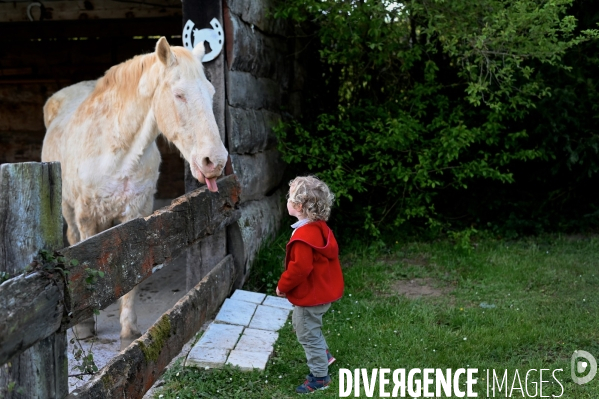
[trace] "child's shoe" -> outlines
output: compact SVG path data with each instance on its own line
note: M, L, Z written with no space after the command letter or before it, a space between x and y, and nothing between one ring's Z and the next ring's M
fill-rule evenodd
M326 353L329 367L333 362L337 361L336 360L336 357L335 359L331 353L330 353L328 349L327 348Z
M330 383L331 383L331 379L329 375L322 377L314 377L311 372L307 377L306 381L301 385L296 388L296 393L311 393L317 390L327 389Z

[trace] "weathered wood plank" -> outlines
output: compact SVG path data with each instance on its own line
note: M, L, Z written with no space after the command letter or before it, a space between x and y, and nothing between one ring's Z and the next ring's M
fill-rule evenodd
M180 35L182 31L181 18L166 16L159 18L104 19L71 20L67 21L41 21L33 23L29 21L25 22L0 23L0 41L24 41L32 39L79 38L85 37L89 38L104 37L102 38L115 37L170 35Z
M153 0L151 5L140 2L130 3L107 0L61 1L44 2L44 7L30 6L30 2L0 2L0 22L13 22L22 21L32 24L26 11L30 7L30 13L35 23L41 20L88 20L114 18L130 19L138 18L180 16L181 12L180 2L176 0Z
M60 332L51 335L31 347L2 367L2 373L9 373L13 376L9 381L14 384L13 390L8 390L6 380L0 379L0 394L3 399L25 399L64 398L68 393L68 365L66 333Z
M61 277L58 283L48 285L33 276L38 289L35 297L24 287L7 282L7 293L13 297L3 297L2 311L10 310L19 305L30 305L28 310L13 312L0 320L7 320L11 334L2 335L12 346L31 345L26 351L12 358L10 363L0 369L0 396L6 399L33 398L62 398L68 393L67 334L56 327L56 318L62 316L64 291ZM52 251L62 247L61 176L60 163L31 163L6 164L0 165L0 271L18 274L23 271L40 249ZM33 317L39 310L44 311L44 317L51 317L54 323L37 324ZM43 333L48 335L38 342L33 342L29 332L34 336ZM14 384L14 390L7 392L2 392L10 384ZM9 323L14 316L19 317L19 322ZM23 320L28 326L23 329L20 324ZM5 345L1 345L0 351L4 351ZM31 307L32 301L37 306Z
M73 317L69 324L70 327L91 316L94 309L104 309L149 276L166 261L175 257L186 247L222 229L239 218L238 206L240 191L240 187L235 175L222 178L218 181L219 193L210 193L205 186L174 200L169 207L160 209L147 218L139 218L117 226L61 251L65 258L85 261L72 269L69 275ZM89 287L85 281L88 269L104 271L105 277L99 279L93 287Z
M224 229L216 234L192 245L187 249L186 284L188 290L192 287L216 264L214 257L221 259L226 253L226 233ZM208 79L212 84L215 90L213 98L213 112L222 143L226 143L225 111L225 105L224 50L212 61L204 63L204 70ZM182 0L183 20L183 26L190 20L194 23L196 29L212 29L210 22L215 18L223 26L222 0ZM192 175L188 163L185 161L185 192L195 190L199 183Z
M204 64L205 72L208 79L213 85L215 89L215 93L213 97L213 111L222 142L226 144L225 109L225 94L224 47L220 54L213 60ZM195 29L212 29L210 22L215 17L223 27L223 20L222 3L218 0L182 0L183 26L190 20L194 23ZM193 177L189 168L189 164L185 161L185 191L189 192L199 188L199 182Z
M141 398L145 393L161 375L168 364L181 350L184 344L189 341L202 325L219 307L229 294L236 275L232 257L228 255L194 288L171 309L140 338L132 343L128 348L104 367L96 376L83 386L71 392L67 399Z
M27 276L21 275L5 282L0 286L0 331L0 365L5 363L14 356L39 341L49 336L60 328L64 308L62 291L64 287L60 284L42 276L39 272Z
M0 164L7 163L11 163L37 161L41 160L41 149L45 131L28 132L16 131L4 131L0 130ZM0 103L2 100L0 97Z
M57 84L49 84L42 88L40 85L15 86L17 85L10 86L4 85L0 86L0 100L3 105L0 114L0 130L27 131L45 131L42 108L49 95L51 95L60 89ZM0 63L4 63L3 59Z
M56 249L62 247L61 174L60 164L56 162L52 163L31 163L0 164L0 270L14 275L18 274L32 261L32 257L41 249Z
M225 143L225 127L224 112L225 100L224 53L224 49L214 60L204 63L205 72L208 79L213 85L215 89L215 93L213 97L213 109L217 125L221 136L221 140ZM210 23L215 17L223 27L223 21L222 2L219 0L182 0L183 26L190 20L194 23L195 29L212 29Z
M216 234L205 239L188 248L186 256L187 261L186 272L187 277L186 284L188 289L192 287L216 264L215 260L220 259L226 254L226 230L224 229ZM213 61L203 63L207 78L212 84L215 90L213 98L213 112L222 143L226 143L225 109L225 54L223 49ZM197 30L205 28L212 29L210 22L215 19L223 26L222 0L182 0L183 20L184 26L189 19L194 23ZM187 163L186 164L185 175L186 191L194 189L198 183L193 177Z

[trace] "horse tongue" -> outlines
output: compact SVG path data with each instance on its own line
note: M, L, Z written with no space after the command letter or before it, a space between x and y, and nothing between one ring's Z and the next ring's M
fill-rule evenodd
M218 192L218 186L217 188L216 178L205 178L205 181L208 188L211 192Z

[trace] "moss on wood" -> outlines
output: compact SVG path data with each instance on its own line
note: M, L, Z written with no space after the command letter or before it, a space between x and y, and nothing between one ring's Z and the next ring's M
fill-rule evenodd
M167 315L163 315L160 320L151 327L148 332L150 339L150 343L147 347L143 342L140 342L140 346L146 360L154 362L157 360L163 347L171 333L171 325L170 320Z

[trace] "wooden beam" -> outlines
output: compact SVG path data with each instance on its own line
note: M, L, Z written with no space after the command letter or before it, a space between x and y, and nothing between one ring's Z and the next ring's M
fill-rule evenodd
M43 163L26 162L24 163L0 165L0 271L8 272L13 275L20 274L31 261L33 256L41 249L57 249L63 246L62 228L61 193L62 188L61 179L61 170L59 162Z
M28 275L21 275L5 282L0 287L0 333L0 365L4 364L14 356L18 355L28 348L59 330L63 315L64 307L63 299L64 285L56 282L39 273Z
M174 258L185 248L236 221L240 216L238 208L240 187L235 175L222 178L218 181L219 193L212 193L204 186L175 200L169 207L163 208L146 218L139 218L105 231L75 245L60 251L67 260L76 259L83 262L70 270L69 276L73 318L69 321L68 328L93 315L94 309L103 309L131 290L135 286L150 276L165 263ZM88 276L87 269L98 270L105 273L105 277L99 279L91 288L85 281Z
M24 286L18 281L14 285L10 280L4 283L12 296L0 299L2 311L8 310L8 317L0 318L9 330L10 334L0 336L9 340L10 346L29 346L26 350L11 359L10 364L0 369L0 394L4 399L33 398L63 398L68 392L67 332L59 331L56 318L63 315L64 280L59 277L58 283L50 284L37 278L30 280L30 285ZM52 252L63 245L62 233L63 224L61 208L61 168L59 162L41 163L29 162L14 164L4 164L0 166L0 271L20 275L41 248ZM45 313L44 317L53 319L52 323L39 323L34 315L40 311ZM34 284L38 295L33 299L28 288ZM39 342L32 341L30 334L44 336ZM25 305L27 309L10 312L20 305ZM11 385L15 388L4 393L4 388ZM16 316L20 322L11 323ZM4 352L4 345L1 345L0 352ZM31 302L35 302L36 306L31 307ZM25 326L19 325L25 321Z
M118 1L110 0L97 0L75 1L64 0L43 2L43 6L38 6L29 2L0 2L0 22L35 22L51 20L78 20L111 19L120 18L124 19L181 16L181 0L153 0L149 1L139 0Z
M185 296L140 338L132 343L126 350L112 360L86 384L70 393L67 399L120 398L142 398L144 394L162 374L170 361L179 354L183 347L199 330L208 317L212 316L230 293L236 274L232 256L228 255Z
M224 50L219 55L211 61L203 63L205 72L208 79L212 84L215 90L213 98L213 112L222 142L226 145L225 110ZM212 29L211 22L214 18L223 26L222 0L182 0L183 20L184 25L189 21L193 22L195 29ZM202 274L207 267L211 267L210 263L206 264L204 259L198 262L198 255L205 252L203 247L191 247L187 253L187 287L191 286L195 284L197 276ZM199 184L192 174L188 163L185 161L184 174L185 192L193 191ZM217 245L224 251L226 251L227 246L225 233L220 241Z
M235 175L222 178L218 181L219 193L212 193L204 186L173 201L170 206L158 210L148 217L136 219L103 232L77 244L60 251L68 261L76 259L83 263L69 269L70 320L64 320L61 329L65 330L92 315L94 309L103 309L115 301L157 270L166 262L175 257L185 248L236 221L240 215L238 208L240 187ZM8 320L0 326L0 365L22 352L30 345L47 337L48 332L55 328L61 304L54 297L46 295L56 283L53 279L46 279L45 285L36 274L12 278L0 285L0 320ZM99 270L105 273L104 278L98 278L95 284L90 285L85 281L89 274L86 269ZM13 303L14 287L28 300ZM40 325L35 329L27 328L37 321ZM28 338L22 337L23 331L27 331Z
M181 16L177 17L145 18L119 19L107 19L60 21L20 22L0 23L0 42L4 41L13 42L17 41L42 40L72 38L93 38L100 37L105 38L116 37L151 36L161 36L182 35Z

